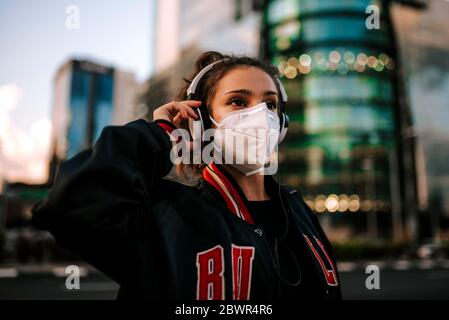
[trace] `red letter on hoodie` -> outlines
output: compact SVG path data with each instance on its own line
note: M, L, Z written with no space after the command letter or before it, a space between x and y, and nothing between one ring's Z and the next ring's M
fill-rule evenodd
M197 254L197 259L196 263L197 267L197 300L224 300L224 264L223 247L219 245Z
M233 294L233 300L249 300L251 287L251 282L252 268L254 256L254 247L246 246L240 246L232 245L232 250Z

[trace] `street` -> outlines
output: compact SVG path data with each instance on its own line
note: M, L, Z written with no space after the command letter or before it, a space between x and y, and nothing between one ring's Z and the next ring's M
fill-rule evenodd
M365 273L364 264L343 263L339 265L342 289L344 299L449 299L449 269L446 261L444 265L431 263L412 264L400 261L387 265L380 263L380 289L368 290L365 285L366 278L370 275ZM18 272L13 269L0 268L0 299L59 299L63 300L80 299L116 299L118 286L96 270L84 271L81 274L79 290L67 290L65 284L66 276L60 267L46 270L25 270L25 272Z
M403 300L412 299L424 300L449 299L449 270L445 269L435 269L429 270L412 269L408 270L385 270L380 272L380 290L373 289L368 291L365 286L365 281L368 276L363 270L341 273L342 288L344 299L370 299Z

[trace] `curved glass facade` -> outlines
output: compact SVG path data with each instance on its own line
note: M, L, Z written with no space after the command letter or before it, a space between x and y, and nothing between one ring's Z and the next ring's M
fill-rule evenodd
M66 157L71 158L79 152L93 144L99 137L103 128L111 123L113 110L113 80L114 74L112 68L97 68L97 70L90 70L92 69L87 62L73 61L71 85L69 100L70 118L71 120L67 135L67 152Z
M391 189L398 185L394 167L396 162L395 145L397 95L395 91L395 67L393 42L389 21L382 18L388 15L387 6L382 1L364 0L272 0L267 2L264 14L264 39L263 55L279 67L289 96L288 111L291 121L288 135L281 149L283 182L300 189L309 205L337 230L349 227L350 232L371 237L391 237L392 225L392 195L400 192ZM379 29L368 29L365 24L369 14L365 12L369 5L375 5L381 12Z

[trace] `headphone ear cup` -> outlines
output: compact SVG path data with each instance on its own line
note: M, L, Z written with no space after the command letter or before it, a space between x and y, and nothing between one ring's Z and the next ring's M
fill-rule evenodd
M288 115L284 112L282 113L282 117L279 137L278 140L279 145L284 139L286 135L288 129L289 123L289 119Z
M202 122L199 120L197 120L189 119L189 129L190 137L192 141L196 140L200 140L202 136L202 130L203 132L202 126Z
M202 127L203 131L203 132L208 129L210 129L212 126L207 107L204 103L199 107L195 109L197 109L197 113L201 114Z
M197 139L202 140L203 135L204 131L210 128L211 128L211 123L207 109L208 108L202 105L201 106L197 108L193 108L194 111L197 115L199 117L195 120L189 120L189 124L190 134L192 138L193 139ZM198 130L193 130L193 128L195 124L199 124L199 133ZM194 127L198 128L197 126Z

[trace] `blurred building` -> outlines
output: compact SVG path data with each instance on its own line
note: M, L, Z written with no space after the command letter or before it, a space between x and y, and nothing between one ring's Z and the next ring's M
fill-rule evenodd
M229 1L213 0L158 0L156 4L155 56L155 71L159 72L178 62L183 56L185 49L194 45L202 51L211 50L217 50L229 53L244 53L257 56L259 48L261 16L260 12L263 1L259 0L233 0Z
M269 0L264 10L262 55L271 59L280 68L289 96L288 110L292 124L283 147L282 168L285 182L300 189L305 196L307 203L317 212L331 237L346 239L356 236L371 239L417 240L417 216L414 147L414 137L405 133L411 126L412 121L408 107L404 102L395 34L390 15L391 1L359 0L336 1L330 0ZM413 1L401 1L420 9L423 4Z
M154 73L144 86L138 108L138 115L150 120L153 109L174 99L183 84L182 77L188 76L193 70L193 63L203 51L214 50L226 53L258 55L260 43L261 11L263 4L263 0L235 0L231 1L209 0L161 0L156 2L155 52Z
M0 196L3 191L5 181L4 180L3 174L4 174L2 170L4 169L2 167L0 170ZM2 162L1 156L1 152L0 155L0 166L1 164L1 160ZM1 145L0 147L1 149Z
M59 164L62 160L72 157L79 152L93 145L98 138L103 128L108 125L121 125L136 119L135 97L137 90L137 85L133 74L119 70L90 61L84 60L69 60L60 67L56 73L54 80L54 94L52 144L52 154L48 181L40 185L33 185L22 183L5 183L3 192L0 196L0 262L25 262L54 260L68 255L56 245L49 233L34 229L29 227L32 206L47 195L48 191L51 186Z
M136 119L135 107L136 82L132 73L124 72L113 68L89 61L81 60L70 60L59 68L55 77L55 83L53 117L52 150L52 155L50 181L57 165L63 159L72 157L79 152L91 146L99 136L103 128L108 125L120 125Z
M411 110L414 124L412 133L416 138L416 150L418 198L420 213L420 227L422 236L449 240L449 127L446 122L449 117L449 16L449 1L431 0L426 2L426 10L417 10L409 7L397 5L392 7L392 17L395 25L403 68L405 95Z
M444 226L443 220L449 210L446 145L448 135L444 120L447 85L447 59L440 58L447 53L447 4L443 1L394 0L309 0L217 1L168 0L157 2L157 17L155 41L155 72L145 85L138 109L140 115L150 120L153 109L173 99L183 84L181 78L190 75L194 61L205 50L215 50L227 53L242 53L271 59L279 68L289 95L288 110L292 123L282 150L283 182L299 188L309 204L317 213L331 238L345 240L355 238L412 241L434 234Z
M3 154L3 146L2 144L3 142L0 138L0 196L2 194L6 181L5 160Z
M103 128L108 125L120 125L136 119L135 97L137 89L137 85L133 74L119 70L93 62L84 60L69 60L60 67L56 73L54 80L54 94L52 144L52 154L48 182L40 185L31 185L23 183L6 183L3 192L0 196L0 261L21 261L54 259L54 254L49 255L50 251L60 252L58 248L54 249L54 242L48 233L29 228L29 222L31 218L31 208L36 202L45 197L53 181L59 163L64 160L91 146L99 136ZM46 253L34 257L35 252Z

